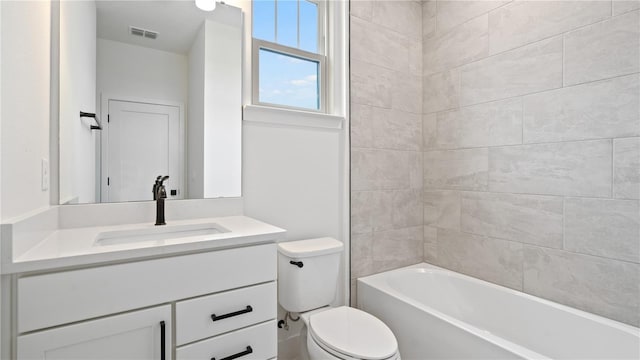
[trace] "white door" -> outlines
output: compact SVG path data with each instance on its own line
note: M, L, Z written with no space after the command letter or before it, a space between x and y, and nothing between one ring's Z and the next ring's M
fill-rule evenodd
M65 359L70 360L75 359L92 360L96 359L111 360L171 359L172 338L171 331L171 305L165 305L145 310L79 323L50 330L36 332L18 337L17 351L18 359Z
M182 141L182 121L179 107L166 105L116 100L108 100L108 119L102 151L104 152L102 181L103 193L103 202L140 201L153 199L152 187L157 175L170 175L169 180L165 182L168 199L182 199L182 176L184 171Z

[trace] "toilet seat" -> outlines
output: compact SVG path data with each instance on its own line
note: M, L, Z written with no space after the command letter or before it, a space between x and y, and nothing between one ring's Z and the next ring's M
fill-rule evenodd
M329 353L341 359L351 359L384 360L397 358L398 348L397 342L392 332L382 321L363 311L349 307L343 306L318 312L309 316L308 331L315 343Z

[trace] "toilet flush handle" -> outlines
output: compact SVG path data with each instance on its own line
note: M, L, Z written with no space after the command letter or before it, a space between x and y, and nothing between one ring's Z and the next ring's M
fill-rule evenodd
M298 268L302 268L304 265L302 261L295 261L291 260L290 263L291 264L300 267Z

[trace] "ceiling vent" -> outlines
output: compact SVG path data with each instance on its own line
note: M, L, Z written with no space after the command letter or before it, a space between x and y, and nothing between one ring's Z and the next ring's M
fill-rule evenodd
M136 27L131 26L129 27L130 33L131 35L135 36L144 37L150 39L155 39L158 37L158 33L154 31L144 29Z

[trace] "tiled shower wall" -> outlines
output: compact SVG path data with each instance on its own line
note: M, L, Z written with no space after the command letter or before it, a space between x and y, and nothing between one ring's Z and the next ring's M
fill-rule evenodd
M427 262L631 324L640 325L640 8L640 1L490 1L366 2L355 0L351 4L352 170L352 278L418 262L423 254ZM422 94L422 126L416 125L415 94ZM415 84L415 75L422 68L422 84ZM415 43L416 34L421 35L422 46ZM415 51L422 51L421 61L415 59ZM417 248L424 235L424 250ZM422 197L423 207L415 206Z
M422 149L422 50L422 3L414 1L367 1L353 0L351 4L350 40L351 78L351 213L352 226L351 230L352 288L357 277L420 262L423 258ZM355 288L352 292L352 303L355 299Z
M640 171L640 1L510 1L433 1L424 3L423 72L424 200L425 260L450 269L634 325L640 325L640 211L639 207Z

